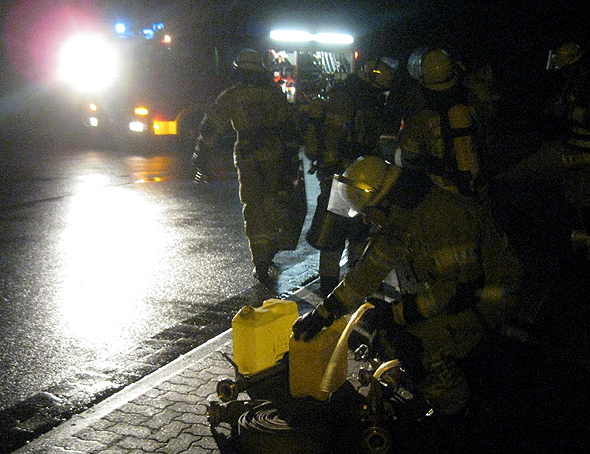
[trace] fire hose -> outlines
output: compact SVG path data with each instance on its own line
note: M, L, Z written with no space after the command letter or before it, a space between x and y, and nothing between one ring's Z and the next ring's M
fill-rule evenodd
M237 399L239 393L245 391L255 384L259 383L276 376L279 374L288 372L288 363L285 357L272 366L257 373L247 376L239 372L238 365L224 352L220 352L224 357L233 367L235 371L236 380L224 379L219 381L216 389L218 397L222 402L228 402Z

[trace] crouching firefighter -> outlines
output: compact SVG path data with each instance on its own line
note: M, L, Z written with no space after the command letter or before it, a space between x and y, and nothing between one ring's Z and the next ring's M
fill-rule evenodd
M298 318L293 327L294 337L309 340L338 317L352 312L369 297L381 291L383 281L393 272L398 275L397 298L390 299L384 316L377 317L382 321L387 318L388 327L386 336L422 394L440 415L459 415L467 406L470 394L464 373L457 363L478 345L487 330L503 327L512 311L521 273L517 257L508 245L505 235L499 231L483 207L467 196L441 188L422 170L393 166L376 156L360 157L334 180L337 190L331 193L347 202L352 210L362 213L364 221L378 227L357 266L347 272L338 286L316 309Z

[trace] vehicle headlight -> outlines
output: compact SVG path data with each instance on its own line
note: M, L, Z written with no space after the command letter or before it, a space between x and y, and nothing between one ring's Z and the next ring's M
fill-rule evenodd
M147 129L146 125L142 122L136 121L134 121L129 123L129 128L131 131L138 132L142 132L146 130Z
M119 67L119 54L117 48L100 35L86 34L80 34L73 36L64 43L60 51L58 73L59 77L64 81L73 85L76 89L86 91L98 91L110 85L118 73Z

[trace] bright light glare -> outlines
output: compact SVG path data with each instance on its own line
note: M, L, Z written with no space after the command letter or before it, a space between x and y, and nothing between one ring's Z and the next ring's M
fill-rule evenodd
M276 40L283 41L304 42L308 42L312 40L312 34L308 32L302 31L277 30L276 30L270 31L270 38Z
M84 189L72 199L60 245L64 265L60 296L62 303L61 315L65 331L78 338L90 342L94 341L118 347L117 342L123 340L122 331L131 323L139 323L149 310L147 290L160 264L159 257L166 245L166 233L160 223L160 210L140 193L120 188L99 187L84 181ZM97 184L102 175L96 174Z
M274 30L270 32L270 38L274 40L296 42L308 42L312 41L331 44L351 44L355 41L352 36L347 34L329 33L323 33L313 34L304 31L288 30Z
M147 108L143 107L136 107L134 110L135 114L142 116L144 116L148 114L149 112Z
M130 130L136 132L143 132L146 128L147 127L143 124L145 123L134 121L136 122L130 122L129 127Z
M352 36L347 34L325 33L319 33L314 36L314 41L323 43L342 44L352 44L354 40Z
M121 23L117 23L115 27L116 32L119 33L124 33L126 31L126 27L125 24Z
M91 117L90 116L89 121L90 126L95 127L97 127L99 122L98 123L98 119L95 117Z
M83 91L91 91L100 90L108 86L116 77L119 66L119 56L116 48L99 35L86 35L82 34L73 36L63 44L60 54L58 75L62 80L71 84L77 89Z

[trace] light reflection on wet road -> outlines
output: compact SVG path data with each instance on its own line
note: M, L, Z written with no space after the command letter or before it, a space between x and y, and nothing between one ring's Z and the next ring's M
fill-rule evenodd
M0 214L0 361L3 372L0 381L0 411L85 368L90 362L105 361L210 306L242 292L256 283L251 275L252 266L243 227L235 171L231 166L231 156L227 156L220 179L207 185L194 186L188 156L136 155L94 150L75 150L3 162L2 167ZM302 237L298 250L279 254L276 261L285 269L315 254ZM315 205L316 178L308 175L308 201Z
M70 198L64 227L59 245L64 265L62 270L57 300L61 302L61 317L64 327L81 342L113 338L121 329L121 323L134 325L149 312L143 307L150 290L149 285L157 268L158 259L167 248L166 228L157 221L161 215L160 209L141 194L126 187L113 187L105 189L87 191Z

